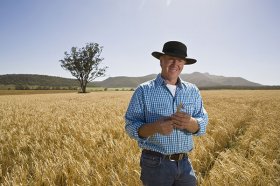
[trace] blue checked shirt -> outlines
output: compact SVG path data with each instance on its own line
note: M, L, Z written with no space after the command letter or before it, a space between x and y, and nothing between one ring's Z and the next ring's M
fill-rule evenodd
M130 137L138 141L139 148L146 149L166 154L183 153L191 151L193 148L193 135L201 135L206 132L206 126L208 122L208 115L204 108L201 96L197 87L191 83L185 82L180 79L177 84L176 92L174 97L166 86L164 79L159 74L156 79L147 82L140 85L135 91L132 97L125 115L126 124L125 127L126 131ZM197 120L200 130L195 134L193 134L185 130L175 129L173 131L170 135L162 135L157 133L147 138L143 138L138 135L138 131L141 126L147 123L151 123L156 121L163 117L170 116L176 112L177 106L181 103L183 104L182 111L187 113Z

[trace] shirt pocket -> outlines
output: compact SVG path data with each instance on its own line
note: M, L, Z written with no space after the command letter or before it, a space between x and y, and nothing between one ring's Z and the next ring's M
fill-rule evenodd
M169 104L162 102L158 103L156 103L152 104L152 109L155 113L162 114L164 115L168 113L168 109L169 111L171 106Z
M147 110L145 112L145 118L147 123L153 122L159 119L161 119L165 117L170 116L172 113L168 111L169 109L168 105L166 103L160 102L162 103L150 103L149 107L147 107Z

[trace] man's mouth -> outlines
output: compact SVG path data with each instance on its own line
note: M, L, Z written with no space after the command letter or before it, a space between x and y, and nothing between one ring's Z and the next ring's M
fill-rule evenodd
M179 70L176 68L171 68L169 69L171 72L175 72Z

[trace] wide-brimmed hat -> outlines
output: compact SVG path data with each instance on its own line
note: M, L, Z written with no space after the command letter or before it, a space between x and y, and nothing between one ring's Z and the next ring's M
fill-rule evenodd
M156 52L152 52L152 56L153 56L158 59L163 55L167 55L175 57L178 57L184 59L186 61L185 65L193 64L196 63L197 60L192 58L188 58L187 55L187 49L186 45L180 42L176 41L169 41L165 43L162 50L162 54L161 52L154 51Z

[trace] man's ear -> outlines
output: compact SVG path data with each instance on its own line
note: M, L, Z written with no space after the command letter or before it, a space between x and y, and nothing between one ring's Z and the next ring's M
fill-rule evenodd
M159 58L160 62L160 66L162 67L163 59L164 56L160 56L160 60Z

